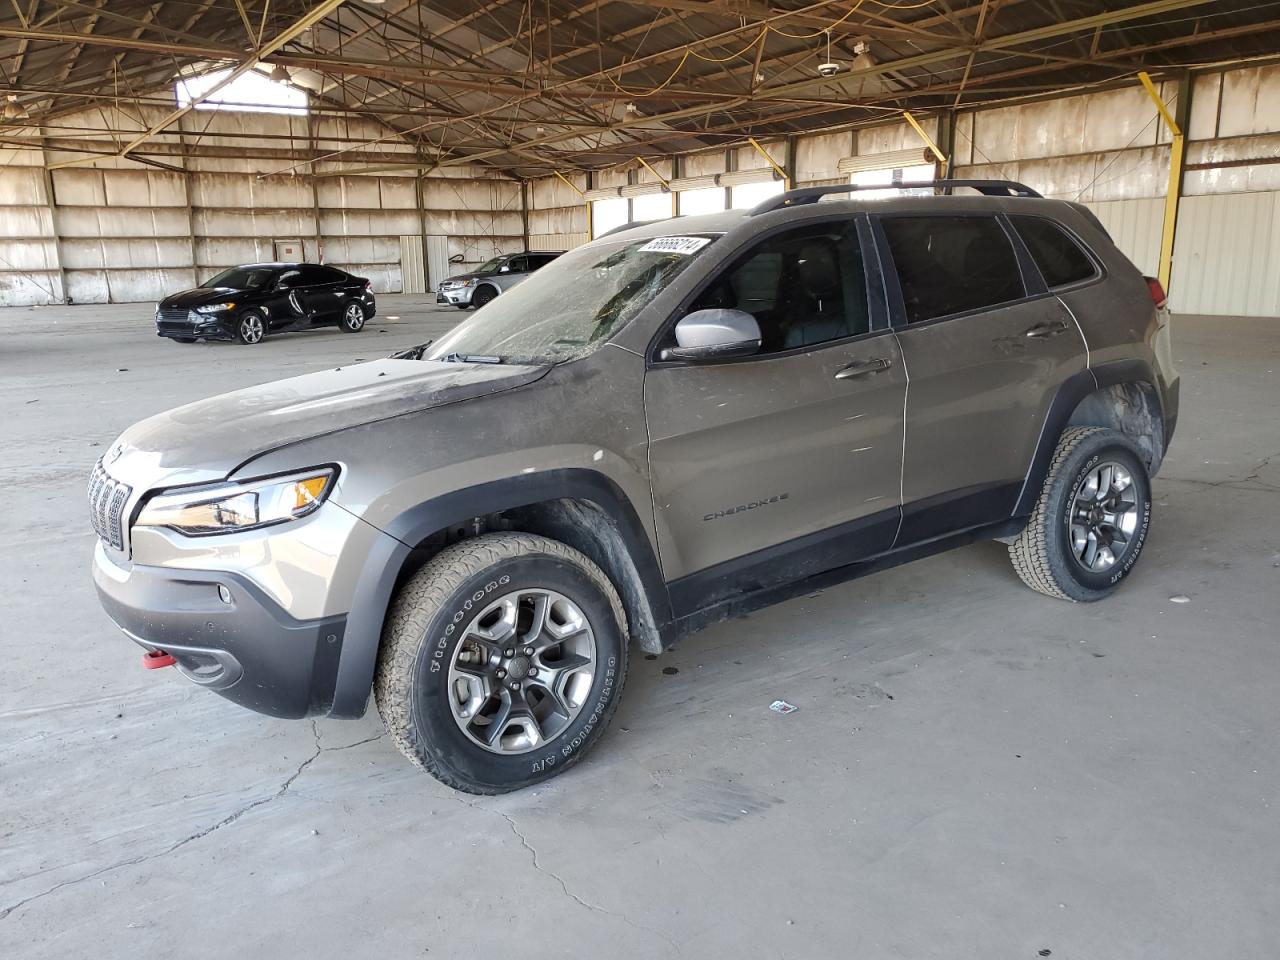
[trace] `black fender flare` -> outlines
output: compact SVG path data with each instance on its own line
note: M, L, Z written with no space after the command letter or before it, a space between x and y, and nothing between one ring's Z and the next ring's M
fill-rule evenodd
M460 521L555 500L578 499L597 503L614 522L626 547L657 622L662 625L671 619L669 600L653 546L634 506L614 481L591 469L569 468L496 480L439 496L405 510L382 528L388 536L378 537L358 577L354 601L347 620L329 716L353 718L364 714L371 689L384 622L395 587L415 545Z
M1059 388L1050 405L1042 426L1030 467L1015 505L1014 517L1025 517L1030 515L1039 496L1057 444L1073 413L1082 400L1099 389L1122 383L1142 383L1154 389L1163 416L1164 398L1157 386L1159 382L1151 365L1145 360L1133 359L1108 362L1081 371L1066 379Z

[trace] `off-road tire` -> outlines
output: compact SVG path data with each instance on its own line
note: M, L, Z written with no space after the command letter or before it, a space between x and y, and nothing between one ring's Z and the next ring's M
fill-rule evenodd
M1009 545L1009 555L1015 570L1026 585L1048 596L1078 602L1093 602L1109 595L1132 570L1140 556L1150 524L1151 508L1150 480L1142 456L1133 442L1119 431L1100 427L1070 427L1063 432L1053 455L1039 499L1025 528ZM1137 527L1130 536L1129 544L1112 568L1098 574L1085 569L1077 560L1071 547L1069 517L1076 491L1091 469L1103 461L1116 461L1130 471L1136 491Z
M440 552L404 583L394 598L383 633L374 687L379 712L396 746L417 765L448 786L467 793L490 795L521 789L563 772L577 761L599 739L616 709L627 671L628 645L625 614L616 589L599 567L581 553L555 540L524 533L494 533L457 543ZM471 617L505 591L538 587L554 590L570 598L585 613L595 637L597 666L590 691L580 712L562 733L529 753L495 754L470 741L454 719L448 696L449 667Z
M482 286L473 293L471 301L471 305L479 309L495 299L498 294L490 286Z

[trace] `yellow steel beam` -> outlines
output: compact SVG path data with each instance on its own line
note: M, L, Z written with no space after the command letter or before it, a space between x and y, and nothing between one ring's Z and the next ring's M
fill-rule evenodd
M783 168L775 161L764 147L753 137L748 137L749 142L766 160L776 173L782 180L784 185L784 189L788 190L791 188L790 179Z
M925 143L928 148L934 155L939 163L945 165L947 162L947 158L932 138L910 112L903 110L903 117L913 128Z
M669 181L665 178L647 161L642 157L637 156L636 158L645 168L649 170L668 192L670 192L671 186Z
M1163 288L1169 291L1174 244L1181 194L1182 171L1185 160L1185 140L1184 133L1164 102L1148 73L1142 70L1139 78L1172 134L1169 174L1165 202L1158 272L1158 278Z
M558 170L553 170L554 175L565 183L585 200L585 192L579 188L568 178Z

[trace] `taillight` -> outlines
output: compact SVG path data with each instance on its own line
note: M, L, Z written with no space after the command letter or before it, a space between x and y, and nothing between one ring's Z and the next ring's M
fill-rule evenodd
M1168 298L1165 290L1159 279L1149 276L1144 278L1148 286L1151 297L1157 309L1163 309L1167 306Z

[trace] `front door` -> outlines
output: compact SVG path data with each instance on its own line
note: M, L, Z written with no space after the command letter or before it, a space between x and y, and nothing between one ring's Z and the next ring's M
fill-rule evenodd
M715 277L685 312L719 306L753 313L762 330L762 348L752 357L714 363L656 362L647 372L644 386L654 507L662 563L677 617L740 593L792 580L888 550L899 525L899 494L905 374L893 332L872 322L857 222L845 217L792 228L759 242Z
M1002 221L994 215L944 216L902 216L878 218L892 264L886 266L891 288L898 286L898 336L910 380L903 473L903 523L898 546L1009 518L1013 510L1056 388L1068 377L1086 368L1086 348L1074 320L1015 246Z

